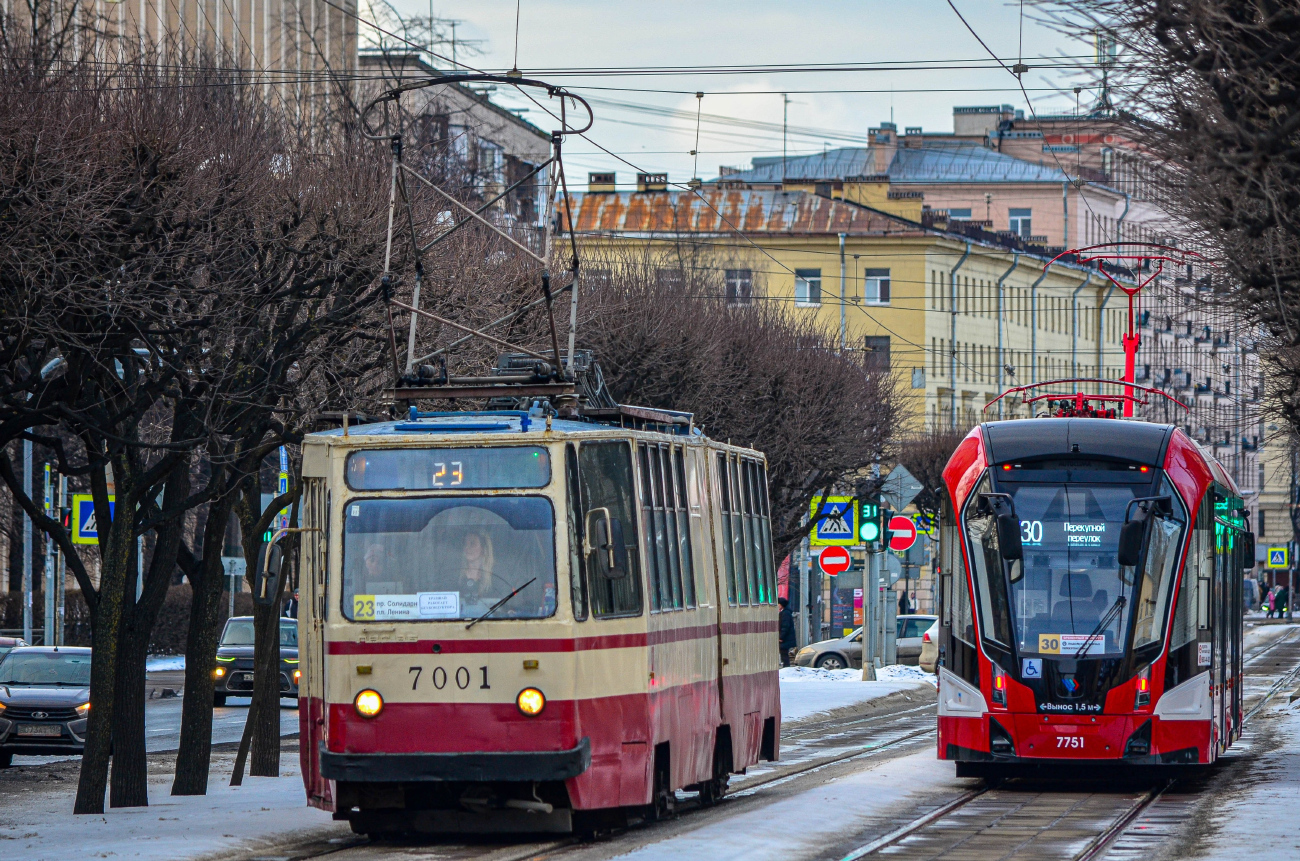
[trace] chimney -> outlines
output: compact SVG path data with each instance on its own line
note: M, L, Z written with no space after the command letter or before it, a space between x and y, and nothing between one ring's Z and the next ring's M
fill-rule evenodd
M890 122L881 123L880 127L869 129L868 134L872 157L871 172L878 175L887 174L898 145L896 124Z
M637 192L648 192L667 191L668 177L667 173L637 173Z
M589 172L588 193L612 193L616 191L616 174L613 172Z

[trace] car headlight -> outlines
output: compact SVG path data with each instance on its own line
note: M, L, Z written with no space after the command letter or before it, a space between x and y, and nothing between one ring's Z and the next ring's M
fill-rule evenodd
M357 694L354 700L354 707L358 714L366 718L373 718L379 715L382 711L384 704L382 697L377 691L366 689Z
M537 688L529 687L522 690L517 696L516 700L517 706L522 713L531 717L541 713L545 707L546 699L543 693Z
M225 668L221 667L217 667L214 671L214 677L218 679L223 678L226 672Z
M302 674L300 670L295 670L293 674L293 680L295 684L299 684Z
M1 715L5 712L6 708L7 708L5 704L1 703L0 704L0 715Z
M803 657L801 656L811 655L815 650L810 646L806 646L799 650L796 657Z
M89 702L83 704L76 707L75 710L79 717L86 717L90 709L91 705Z
M237 659L234 657L225 657L219 656L215 660L222 662L233 662Z

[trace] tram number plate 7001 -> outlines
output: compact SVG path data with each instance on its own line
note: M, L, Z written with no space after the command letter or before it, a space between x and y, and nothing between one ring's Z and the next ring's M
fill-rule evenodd
M466 690L472 683L474 674L469 667L461 666L450 671L446 668L440 666L434 668L427 679L425 684L431 684L436 690L442 690L450 684L454 684L459 690ZM423 673L424 667L412 666L407 669L412 679L412 691L417 690ZM478 688L482 690L490 689L487 666L482 666L477 669L480 681Z
M1084 738L1081 736L1056 736L1057 749L1082 749L1084 746Z

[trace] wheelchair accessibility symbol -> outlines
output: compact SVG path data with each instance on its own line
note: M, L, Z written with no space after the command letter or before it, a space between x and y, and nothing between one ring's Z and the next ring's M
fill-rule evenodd
M1022 678L1027 680L1032 679L1042 679L1042 659L1022 658Z

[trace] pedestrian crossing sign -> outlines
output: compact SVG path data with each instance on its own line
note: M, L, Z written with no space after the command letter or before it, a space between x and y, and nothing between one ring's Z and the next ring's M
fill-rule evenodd
M1284 546L1282 547L1268 547L1266 568L1289 568L1288 548Z
M823 498L813 498L810 507L810 520L813 524L809 542L813 546L852 546L860 543L857 533L857 507L853 497L845 496L830 496Z
M98 544L98 529L93 494L74 494L72 500L72 543L77 544ZM109 496L110 518L114 509L114 496Z

